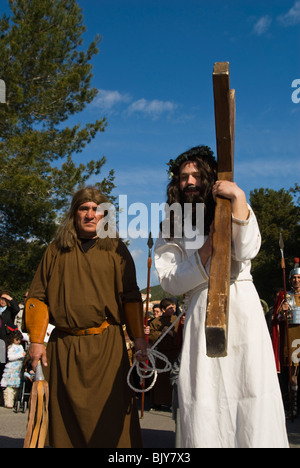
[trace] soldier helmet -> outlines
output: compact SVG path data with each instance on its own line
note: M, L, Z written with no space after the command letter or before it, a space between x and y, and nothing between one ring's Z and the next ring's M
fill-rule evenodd
M289 276L289 280L291 280L291 278L295 275L300 275L299 258L295 258L294 261L295 264L293 269L290 272Z

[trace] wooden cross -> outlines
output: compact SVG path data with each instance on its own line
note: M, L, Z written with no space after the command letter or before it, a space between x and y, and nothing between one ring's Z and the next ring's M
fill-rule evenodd
M207 306L206 325L205 324L207 356L212 357L223 357L227 355L228 319L229 296L231 263L231 201L218 196L216 200L215 219L215 231L213 235L213 252L211 260ZM233 181L234 155L235 111L235 91L230 89L229 76L229 62L218 62L214 64L213 79L215 116L218 169L218 180L226 180Z
M4 81L2 80L0 80L0 104L5 104L6 102L6 86Z

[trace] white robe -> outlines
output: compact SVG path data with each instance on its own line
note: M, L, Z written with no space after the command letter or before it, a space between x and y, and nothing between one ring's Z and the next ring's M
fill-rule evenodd
M285 422L285 416L271 341L259 297L253 284L250 271L251 261L257 254L260 248L261 238L255 215L251 209L249 219L245 222L233 218L232 227L232 253L228 341L228 356L221 358L210 358L206 356L205 325L208 281L209 277L209 263L203 268L198 251L185 249L185 239L172 241L158 238L155 248L155 264L163 289L172 295L186 294L186 314L180 372L178 384L181 425L181 448L289 448Z

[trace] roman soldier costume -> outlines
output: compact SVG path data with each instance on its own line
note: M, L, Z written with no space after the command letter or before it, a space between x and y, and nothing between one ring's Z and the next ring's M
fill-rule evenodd
M300 259L296 258L294 268L290 271L289 278L291 289L286 294L286 298L283 290L278 293L274 308L274 312L272 326L272 339L275 358L276 362L277 372L283 374L281 380L281 384L284 400L286 400L285 395L287 393L286 378L284 377L286 373L284 369L288 369L290 365L293 370L293 385L292 389L294 394L293 399L293 416L297 415L298 398L297 394L298 388L297 378L300 354L297 355L297 348L299 347L300 333L300 293L293 288L292 280L295 275L300 275L299 260ZM285 310L284 304L288 304L288 310Z

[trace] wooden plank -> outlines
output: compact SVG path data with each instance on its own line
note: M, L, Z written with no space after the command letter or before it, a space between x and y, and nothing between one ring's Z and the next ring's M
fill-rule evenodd
M206 334L207 357L223 357L227 355L228 321L229 297L231 262L231 201L217 196L215 215L215 231L213 237L213 252L211 261L205 330ZM235 90L230 90L229 73L229 62L215 63L213 77L214 99L218 169L218 180L226 180L233 181L234 157L235 103Z
M233 178L233 170L234 164L232 146L233 141L232 136L232 127L234 127L234 123L231 117L231 114L235 114L232 110L231 100L232 94L230 88L229 67L229 62L221 62L214 65L213 80L214 96L215 118L217 153L218 165L218 173L228 172L232 173Z

